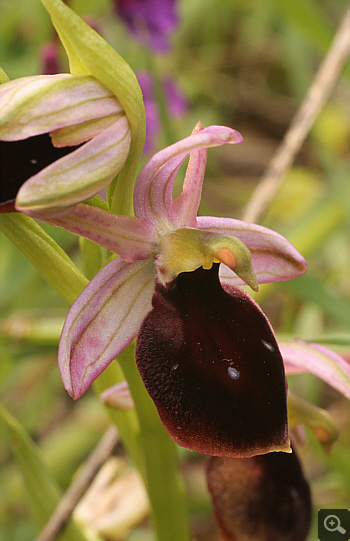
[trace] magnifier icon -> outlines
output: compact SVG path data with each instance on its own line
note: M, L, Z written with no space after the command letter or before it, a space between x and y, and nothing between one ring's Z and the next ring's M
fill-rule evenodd
M342 534L346 533L346 530L342 527L340 523L340 519L335 515L329 515L325 518L324 522L324 526L328 531L333 532L338 531Z

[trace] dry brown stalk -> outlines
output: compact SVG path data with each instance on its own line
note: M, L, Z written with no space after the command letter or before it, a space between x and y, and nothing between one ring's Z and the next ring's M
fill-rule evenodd
M60 502L43 530L38 537L36 541L54 541L57 537L69 519L75 507L90 485L101 467L113 451L118 441L118 434L114 426L111 426L105 433L98 444L89 457L62 498Z
M302 145L318 114L331 95L350 50L350 9L345 14L340 24L328 53L319 68L304 100L291 123L290 127L281 143L274 154L266 171L255 190L243 213L243 220L258 223L282 183L284 176Z

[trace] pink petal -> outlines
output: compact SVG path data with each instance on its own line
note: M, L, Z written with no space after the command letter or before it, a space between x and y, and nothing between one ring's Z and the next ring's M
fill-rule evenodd
M53 219L46 220L49 224L62 227L78 235L82 236L91 240L103 247L121 256L124 261L133 262L148 258L153 250L157 239L157 235L155 226L146 220L127 216L119 216L95 207L79 203L71 213L65 216Z
M347 397L350 398L350 366L342 357L324 346L317 344L298 340L294 342L285 342L279 343L285 366L286 374L292 374L310 372L314 374Z
M134 263L127 263L117 258L102 269L84 290L73 305L69 312L61 335L58 359L61 376L66 389L74 399L79 398L108 365L136 336L144 318L151 308L151 300L154 287L155 267L150 260Z
M68 74L26 77L1 85L0 92L0 104L2 111L2 121L0 129L0 138L9 141L19 140L55 130L63 127L114 114L123 112L122 107L112 92L105 87L92 76L75 76Z
M260 283L274 282L294 278L306 272L306 261L287 239L281 235L265 227L235 219L226 218L204 217L197 217L197 228L216 233L235 236L245 244L251 252L252 258L252 265L258 281ZM225 265L220 265L220 281L234 285L244 285L243 281Z
M130 131L128 122L125 116L120 118L108 128L78 149L58 160L27 180L22 186L18 193L16 201L16 209L28 215L40 218L50 218L67 214L74 205L91 197L103 189L115 176L123 166L128 155L130 146Z
M202 188L206 165L207 157L207 148L191 152L184 182L182 192L171 204L170 210L169 214L173 223L179 227L186 225L192 227L196 227L197 222L196 218L201 196ZM204 129L203 125L199 122L191 134L193 135Z
M99 398L100 402L114 409L119 410L129 410L135 407L127 381L122 381L108 388L103 392L101 394Z
M185 159L190 153L211 147L219 146L226 143L236 143L242 140L241 136L236 131L226 127L218 126L210 126L166 148L154 155L142 170L137 180L134 195L134 208L136 217L143 217L152 222L169 221L169 213L172 201L173 182L178 170ZM186 183L186 191L190 191L183 204L191 208L189 199L193 198L193 207L196 207L198 200L198 191L201 187L201 178L197 183L194 179L194 174L192 171ZM191 218L192 211L184 211L185 216Z

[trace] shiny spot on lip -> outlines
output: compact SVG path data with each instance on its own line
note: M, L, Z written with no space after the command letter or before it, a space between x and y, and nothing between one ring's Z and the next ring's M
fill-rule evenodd
M273 352L275 349L273 345L268 342L264 340L261 340L262 344L270 351Z
M227 370L229 375L231 379L236 380L238 380L240 378L240 374L238 370L230 366L229 366Z

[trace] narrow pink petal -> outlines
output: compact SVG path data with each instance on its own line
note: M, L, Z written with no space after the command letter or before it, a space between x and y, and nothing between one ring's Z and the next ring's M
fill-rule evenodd
M127 119L124 115L108 128L78 149L58 160L27 180L22 186L18 193L16 201L16 208L25 214L40 218L49 218L63 215L69 212L74 205L87 199L99 192L111 181L120 170L124 164L128 155L130 146L130 131Z
M324 346L317 344L298 340L294 342L279 342L279 346L284 361L286 373L291 374L309 372L314 374L347 397L350 398L350 365L339 355Z
M55 130L63 127L114 114L123 112L121 105L111 92L92 76L75 76L68 74L38 76L22 78L0 86L0 104L2 111L0 129L0 139L10 141L21 140L26 138Z
M202 188L206 165L208 149L203 149L191 152L183 186L182 192L171 204L169 215L172 221L178 228L186 225L192 227L196 227L197 222L196 218L201 196ZM199 122L192 132L192 136L203 129L203 125Z
M155 226L146 220L127 216L118 216L102 209L79 203L71 213L62 217L46 220L49 224L62 227L78 235L89 239L103 247L121 256L124 261L131 262L146 259L151 255L157 241L157 234Z
M100 402L114 409L119 410L129 410L135 407L127 381L122 381L108 388L103 392L101 394L99 398Z
M151 309L151 300L154 287L155 268L151 260L134 263L126 263L118 257L102 269L88 285L73 305L69 312L61 335L58 358L60 372L65 387L75 400L79 398L115 357L135 338L146 315Z
M306 272L306 261L287 239L281 235L265 227L235 219L226 218L204 217L197 217L197 226L200 229L225 235L231 235L236 237L246 245L250 251L252 256L252 265L258 281L260 283L274 282L294 278ZM220 265L220 280L234 285L244 285L243 281L225 265Z
M181 165L187 156L192 152L229 143L233 144L241 141L242 139L239 133L229 128L221 126L210 126L166 148L154 155L142 170L137 180L134 195L134 208L136 216L145 218L152 222L169 221L169 213L172 201L173 181ZM202 181L200 179L197 187L192 186L193 176L193 172L187 182L187 191L191 187L189 198L193 197L193 207L197 206L198 190ZM186 205L190 206L187 199Z

